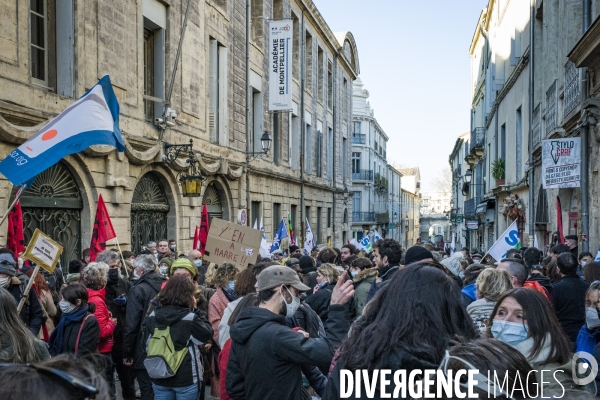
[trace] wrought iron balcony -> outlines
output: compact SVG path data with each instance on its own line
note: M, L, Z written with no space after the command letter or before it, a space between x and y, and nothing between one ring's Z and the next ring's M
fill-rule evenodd
M580 100L579 89L579 71L576 67L575 64L568 60L564 67L565 76L564 91L564 117L566 116L579 105Z
M375 223L376 221L375 213L373 212L352 212L352 222L358 222L369 223L367 222Z
M485 142L485 128L481 127L473 129L471 133L470 142L470 153L473 154L475 153L476 156L482 156L484 148Z
M476 210L477 206L480 202L480 198L475 197L465 201L464 206L464 215L467 216L475 216L476 214Z
M355 144L366 144L366 134L354 133L353 132L352 143Z
M355 181L373 181L373 170L356 170L352 172L352 180Z

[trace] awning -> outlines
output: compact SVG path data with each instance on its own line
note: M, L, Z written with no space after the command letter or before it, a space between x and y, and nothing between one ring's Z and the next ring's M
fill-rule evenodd
M476 214L481 214L486 212L487 208L487 201L485 201L479 203L476 208Z
M468 230L478 230L479 224L479 220L466 220L466 225Z

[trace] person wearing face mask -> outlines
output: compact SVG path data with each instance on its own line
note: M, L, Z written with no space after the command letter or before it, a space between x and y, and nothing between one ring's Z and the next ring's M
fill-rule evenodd
M16 270L16 263L11 251L8 249L2 249L0 255L0 286L10 292L13 296L18 305L25 292L27 286L28 280L26 275ZM39 333L45 316L37 295L34 290L30 290L28 297L20 313L21 320L25 323L33 334L37 336Z
M154 398L152 383L143 363L146 356L146 352L140 337L144 328L143 322L147 312L150 301L156 297L165 279L158 271L158 265L155 256L148 253L137 257L134 261L134 275L140 277L132 282L132 286L127 299L126 314L123 337L123 363L127 366L133 366L134 372L139 384L142 398L145 399L150 399Z
M170 258L164 258L159 261L159 270L162 275L166 277L168 276L170 268L171 268L172 262Z
M354 283L355 294L354 299L355 315L362 315L364 307L366 304L369 291L374 281L377 277L378 270L367 257L361 257L363 258L358 258L351 263L349 271Z
M583 351L593 354L596 346L600 341L600 314L598 309L600 300L600 281L594 281L590 286L586 294L586 321L580 330L576 341L577 345L576 352Z
M202 258L202 254L200 251L193 249L188 252L188 259L195 265L198 270L198 285L205 285L205 276L207 271L208 265L203 265Z
M339 277L339 273L336 267L332 264L322 264L317 270L317 284L313 290L313 293L307 296L306 302L319 316L324 324L328 317L329 304L330 302L333 289L336 285Z
M563 331L557 318L549 303L542 293L528 288L517 288L505 292L498 300L494 309L491 314L487 332L487 336L496 338L514 347L525 356L536 372L537 382L543 386L544 396L550 396L570 398L587 393L596 394L596 387L594 382L586 387L578 386L573 380L572 375L573 369L571 343ZM541 370L545 372L542 380Z
M285 317L290 317L294 315L300 304L299 294L310 289L300 281L296 272L286 266L271 266L264 269L260 274L257 281L259 307L248 307L241 311L237 321L229 328L232 341L226 377L226 390L231 399L300 399L302 390L301 365L314 365L327 370L336 349L347 336L349 325L345 304L350 300L354 292L352 282L345 279L346 271L333 290L329 310L329 318L325 328L327 337L306 337L305 333L291 330L285 325Z
M53 356L63 353L71 353L78 357L84 356L90 354L98 353L98 346L100 339L100 327L97 319L92 313L96 311L94 303L88 303L88 291L82 284L73 284L64 287L61 291L61 299L59 304L62 314L59 324L56 327L49 339L49 352Z
M584 278L584 273L585 265L589 263L594 261L594 258L592 254L588 252L583 252L578 255L578 260L579 264L577 272L580 277ZM589 282L593 282L593 280L591 281L587 281Z

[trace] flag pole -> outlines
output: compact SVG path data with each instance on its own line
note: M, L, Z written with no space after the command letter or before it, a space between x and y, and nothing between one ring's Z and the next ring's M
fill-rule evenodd
M16 204L27 185L23 184L16 193L15 198L0 221L0 225L2 225Z
M37 275L38 274L40 269L40 265L36 265L36 266L30 278L29 279L28 284L22 296L17 309L17 314L19 314L28 298L29 293Z
M123 256L117 236L116 235L114 239L117 245L119 252L123 265L123 267L127 273L128 276L127 276L129 279L129 272Z

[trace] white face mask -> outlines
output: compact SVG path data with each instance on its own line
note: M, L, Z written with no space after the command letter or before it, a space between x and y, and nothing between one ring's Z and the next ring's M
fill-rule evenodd
M134 270L134 275L135 279L139 279L143 274L139 274L137 269Z
M160 270L161 274L166 275L168 271L168 267L166 266L160 266Z
M59 304L59 306L63 314L69 314L73 312L77 307L78 306L74 305L67 301L60 301Z
M290 318L294 316L295 313L298 309L300 305L300 298L298 297L293 296L291 292L286 288L286 289L291 296L292 298L292 302L288 304L282 293L281 295L283 300L286 305L286 318Z
M7 278L0 278L0 287L7 287L11 279L10 277L5 277Z
M581 265L582 269L586 264L586 261L581 260L583 261L581 261Z

